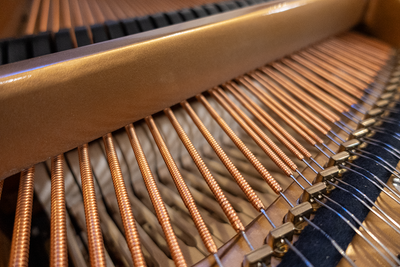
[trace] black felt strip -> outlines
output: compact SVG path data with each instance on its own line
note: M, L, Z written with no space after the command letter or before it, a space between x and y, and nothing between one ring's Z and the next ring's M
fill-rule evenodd
M137 33L167 26L208 16L263 2L271 1L269 0L239 0L235 1L228 1L205 5L200 7L186 8L181 10L155 14L138 18L131 18L118 21L108 21L103 24L95 24L90 26L93 43L97 43ZM29 37L2 41L3 46L0 50L0 64L4 64L14 62L32 57L42 56L54 52L67 50L73 48L70 29L62 29L54 34L54 40L50 32L42 33ZM88 30L84 27L76 27L74 31L78 47L84 46L92 43L89 37Z
M208 4L203 6L204 10L209 14L207 15L212 15L220 13L221 12L217 9L215 5L212 4Z
M77 43L78 47L86 46L87 45L91 44L91 41L89 37L87 29L85 26L80 26L82 27L77 27L74 29Z
M109 21L105 22L106 29L107 28L110 39L120 38L121 37L125 36L124 31L120 22L118 21Z
M222 3L216 3L215 5L220 12L225 12L230 11L229 7L227 6L225 2L220 2Z
M297 249L301 251L306 258L315 266L331 267L336 266L342 257L336 249L332 245L329 240L311 226L307 226L301 234L299 240L294 244ZM347 224L331 211L325 208L320 208L317 212L313 222L320 227L337 242L340 247L345 250L354 237L355 233ZM336 189L332 193L330 197L345 207L362 222L370 211L365 207L356 199L340 189ZM380 193L380 190L374 185L359 175L347 171L343 176L343 180L359 189L374 201ZM367 159L359 158L353 163L374 174L386 183L390 176L390 172L373 161ZM379 156L395 167L399 160L380 146L376 146L368 145L365 150ZM296 254L290 250L284 257L282 262L278 267L297 266L305 266ZM394 138L384 134L376 134L374 138L390 144L397 148L400 147L400 142ZM327 204L339 211L353 223L358 229L358 225L352 219L336 206L328 201ZM389 124L384 124L385 129L396 132L400 132L400 126ZM400 114L393 114L392 117L400 122ZM353 169L370 177L367 172L356 168ZM338 184L352 192L355 192L351 188Z
M162 13L158 13L151 16L152 21L153 19L153 23L157 29L162 27L169 26L170 24L167 19L165 15Z
M179 11L180 14L184 20L185 21L190 21L195 19L195 17L191 10L189 9L183 9Z
M140 32L140 29L137 23L136 19L132 18L128 18L130 19L125 19L121 21L123 30L124 30L125 35L130 35L135 34Z
M38 34L31 37L32 57L36 57L52 53L52 43L51 32L44 32Z
M173 11L165 13L166 16L168 20L171 24L177 24L183 22L183 20L179 14L175 11Z
M145 16L137 18L137 20L140 30L143 32L155 29L155 27L152 22L150 18L150 16Z
M103 25L101 24L95 24L91 26L90 27L92 33L93 43L97 43L109 40L109 38L105 29Z
M73 45L69 29L62 29L55 33L54 40L55 38L55 48L57 52L58 52L71 49L73 48Z
M235 1L235 2L240 8L249 6L249 4L244 0L238 0L240 1Z
M27 59L31 56L29 54L30 47L29 49L29 37L21 37L23 38L12 39L7 42L7 48L8 46L7 53L8 63L11 63Z
M239 6L233 1L228 1L224 3L226 4L226 5L229 9L230 10L234 10L239 8Z
M200 18L208 16L208 15L204 8L199 6L195 7L194 8L193 6L192 11L198 19L199 18Z
M247 4L250 5L254 5L258 3L254 0L246 0Z

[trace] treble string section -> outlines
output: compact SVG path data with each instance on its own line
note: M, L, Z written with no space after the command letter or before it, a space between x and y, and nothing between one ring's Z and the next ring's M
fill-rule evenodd
M388 225L395 231L399 234L400 234L400 225L385 212L376 204L365 194L363 192L352 185L345 182L339 179L335 178L335 181L344 185L350 188L355 191L360 195L371 205L375 208L376 209L374 209L356 195L343 187L328 180L326 182L331 185L347 193L356 199L372 212L375 215L384 222ZM382 215L386 217L387 219L383 218ZM377 209L379 213L376 211Z
M351 162L347 161L342 164L338 165L340 168L359 176L366 180L370 183L376 187L382 192L388 196L388 197L399 205L400 205L400 195L385 183L378 177L371 172ZM335 178L335 180L353 189L362 196L373 206L392 222L395 226L399 227L398 223L389 216L377 205L360 190L352 185L345 182L339 179ZM375 179L373 180L369 177L360 171L366 172ZM351 194L361 202L364 204L359 198L350 192L349 193ZM341 188L341 187L335 184L335 187ZM333 183L331 182L327 180L328 183ZM346 190L343 187L342 190ZM374 210L373 213L377 213ZM396 228L395 231L399 231ZM349 167L345 165L351 166ZM358 171L354 169L360 170Z
M343 58L338 59L329 54L327 54L323 51L317 51L321 46L317 46L298 53L290 58L281 60L285 65L278 63L273 63L272 66L278 70L303 88L311 93L317 98L324 102L334 110L356 123L361 119L350 111L350 107L364 115L367 109L358 103L360 101L367 105L372 106L381 95L384 86L380 83L372 83L372 77L376 80L380 79L387 80L387 73L383 73L373 72L370 80L360 80L360 77L365 78L368 68L355 68L346 64ZM339 123L335 122L335 125L342 129L341 124L342 124L351 131L352 129L340 119ZM338 99L334 99L325 93L334 95ZM312 83L318 86L316 88ZM321 59L325 60L322 63ZM343 104L348 106L347 108Z
M363 95L367 86L354 82L352 84L345 83L355 78L348 75L343 75L340 77L347 77L342 81L338 81L338 77L334 77L320 66L318 67L307 61L308 60L312 60L316 61L317 59L308 55L305 59L303 52L303 57L297 56L298 55L290 57L297 62L294 62L286 59L282 61L287 65L306 76L320 86L324 85L326 89L326 84L321 83L321 78L314 76L310 77L310 71L303 69L307 67L311 70L318 73L323 77L328 80L336 83L336 85L348 93L354 94L353 96L341 97L340 99L350 105L354 105L356 99L354 97L358 98L358 101L363 101ZM362 137L361 141L374 146L383 146L384 149L396 157L400 159L399 151L389 144L375 139L371 137ZM280 64L273 64L274 67L297 81L299 79L299 75L295 74L290 70ZM340 146L345 140L337 134L330 130L330 132L340 141L338 142L328 135L327 135L330 140L337 145ZM269 69L263 68L264 73L274 77L275 80L279 80L282 84L282 78L271 70ZM352 120L357 123L361 122L361 118L357 117L353 114L348 113ZM324 64L324 68L332 70L332 66ZM332 154L336 153L324 144L322 145L329 150ZM262 77L265 84L267 80L258 74L258 82ZM383 91L377 89L376 94L377 97ZM324 113L319 111L320 114L329 120L329 119ZM304 88L304 78L300 78L300 83L302 83ZM336 111L343 112L342 108L338 109L336 104ZM347 134L351 134L351 131L344 130ZM342 122L340 123L347 128L351 129ZM321 91L317 88L313 88L313 90L319 90L319 94ZM295 97L299 97L299 92L297 92ZM357 89L354 84L359 84ZM270 91L271 85L270 83L268 88ZM371 101L372 105L376 99ZM374 154L370 156L377 158ZM290 89L296 88L293 85ZM300 62L303 66L299 66ZM340 91L337 93L345 93ZM348 99L348 97L352 98L354 99ZM335 90L339 90L336 87ZM303 103L305 100L303 97ZM360 112L364 115L365 113ZM296 103L292 101L291 103ZM328 157L325 153L324 155Z
M278 90L286 97L290 93L307 105L312 109L319 114L329 122L335 125L339 125L340 117L317 100L318 99L340 113L348 109L344 104L346 103L350 105L357 102L353 97L347 95L336 88L333 90L338 91L338 95L343 97L345 103L342 103L333 97L305 79L291 69L278 62L273 62L270 67L264 67L260 69L272 79L286 89L288 94L278 87L273 86ZM322 125L327 130L331 131L332 129L327 125ZM311 111L311 116L315 117L313 113ZM264 78L259 73L259 77ZM305 106L300 105L302 109ZM296 82L298 86L293 83ZM289 79L293 80L292 83ZM273 66L275 70L271 68Z
M289 112L284 108L283 104L288 108L292 110L293 114L296 114L314 128L334 142L337 142L329 135L332 134L337 138L343 140L331 127L315 114L318 114L332 123L339 120L339 117L324 107L322 105L288 82L285 79L270 68L264 67L262 69L264 73L270 75L268 77L257 71L250 76L261 85L263 88L276 98L280 100L282 104L279 103L271 97L268 100L283 112L284 112L286 116L307 133L312 139L326 147L325 143L321 141L315 133L314 133L293 116L289 117ZM285 88L290 88L289 92L294 93L296 97L300 99L314 109L315 112L313 112L293 97L287 93L274 82L269 77L272 77ZM267 94L263 93L264 98L268 96ZM258 90L262 92L264 91Z
M337 202L327 196L328 195L323 194L321 195L330 202L337 206L350 216L353 220L357 222L361 228L379 244L390 256L394 261L394 263L368 239L366 237L360 230L345 217L340 213L328 205L321 201L316 198L315 197L315 201L321 206L326 208L338 216L342 220L351 228L370 246L376 251L377 251L379 255L393 267L400 265L400 260L384 245L382 243L376 236L363 225L361 221L360 221L350 212L344 207Z
M338 134L327 124L318 117L301 103L300 103L287 93L285 92L268 78L259 72L255 72L257 73L250 75L259 83L283 103L320 132L326 136L333 142L338 145L346 140ZM340 117L327 109L314 99L295 86L280 74L270 68L262 67L263 72L280 84L284 88L307 105L326 120L339 128L349 135L352 132L347 130L339 124ZM339 103L334 99L311 84L311 88L306 89L315 95L323 95L326 102L328 98L330 104L335 103L336 110L343 112L347 110L343 104ZM278 63L271 64L293 79L299 80L298 75L294 74L293 71L285 67ZM347 104L355 105L357 99L346 95L350 100L342 96L340 99L348 100ZM358 110L363 115L368 111L362 110ZM300 84L305 84L310 85L300 79ZM324 143L323 146L329 150L329 148ZM338 92L340 93L345 94L345 92ZM362 101L361 97L358 101ZM339 142L335 140L335 138L339 140ZM336 91L340 89L335 88ZM331 133L334 137L330 136Z
M364 234L360 231L351 222L338 212L326 204L316 198L312 199L317 202L320 206L324 207L333 212L350 227L366 242L375 250L392 266L397 266L370 241L366 238ZM330 198L325 194L321 194L321 198L323 197L329 201L340 207L342 209L355 221L360 225L366 233L370 236L384 249L386 253L388 253L395 262L399 261L395 256L376 236L364 226L362 224L357 218L344 207L337 202ZM293 205L283 193L280 194L286 202L292 207L294 207ZM296 184L303 190L306 189L299 183ZM308 224L318 230L315 224ZM311 222L307 218L303 217L307 222ZM359 198L355 197L358 201L363 202ZM330 183L331 184L336 186L336 184ZM384 221L388 223L385 219ZM329 237L328 239L330 239L332 243L332 241ZM326 232L324 235L326 236ZM340 248L338 251L340 252Z
M353 76L354 72L348 73L342 71L342 70L335 67L317 58L317 57L306 52L300 52L301 56L305 59L317 65L321 68L339 77L352 86L356 88L360 91L366 93L360 100L364 100L368 98L372 101L376 101L380 96L381 91L382 93L383 86L376 83L371 82L366 82ZM351 107L359 112L365 113L366 109L359 103L351 105ZM363 102L367 104L367 100ZM370 86L369 84L373 84Z
M248 76L238 79L241 84L256 97L274 113L278 116L290 127L308 143L317 148L320 152L325 153L319 146L318 144L324 145L324 141L317 135L312 131L290 112L274 99L259 87L254 85L251 80Z
M350 155L356 156L371 161L375 162L375 163L383 168L393 175L398 178L400 178L400 173L397 169L396 166L391 165L389 162L381 157L363 149L357 148L355 148L348 151ZM324 154L328 159L331 158L329 155ZM388 148L384 147L382 148L388 151ZM336 155L338 153L332 152L333 155ZM352 165L357 166L356 164L352 163ZM379 177L378 180L380 180ZM363 154L368 154L366 155Z
M311 153L306 149L290 134L274 119L263 109L248 96L239 87L236 83L230 82L224 86L254 117L273 135L297 158L302 161L315 172L316 172L307 161L306 159L310 159L312 161L316 164L319 165L313 158Z
M391 198L399 204L399 201L390 194L383 188L390 188L390 191L394 193L397 197L398 195L394 190L384 183L377 177L370 172L360 167L353 163L347 161L339 165L339 167L356 174L366 179L373 184ZM370 210L378 217L382 220L389 226L397 232L399 231L394 225L398 228L398 224L380 208L360 190L353 186L343 181L336 179L339 183L343 183L357 192L363 197L374 207L383 215L395 225L391 224L357 196L342 187L332 183L332 181L325 181L339 189L345 191ZM368 229L363 229L392 257L392 259L396 262L398 261L397 257L396 257L389 251L387 247L382 244L377 237L372 234ZM369 174L374 176L375 180L379 181L382 186L378 185L378 183L372 180L365 175L353 169L346 166L346 164L351 166L354 168L358 168L368 172ZM326 196L325 197L326 199L338 206L342 209L354 219L357 223L361 224L348 210L333 200ZM348 151L352 155L356 155L362 157L367 157L358 153L352 151ZM348 221L345 222L353 229L356 227L354 225L350 225ZM386 168L389 172L391 170L378 162L376 162ZM383 258L385 256L381 253L380 253ZM389 260L385 258L386 262ZM375 160L368 157L371 160ZM342 218L339 214L338 216ZM363 238L364 240L367 238Z
M313 98L318 98L329 106L341 115L345 115L352 118L355 122L359 122L361 118L356 117L349 113L350 107L355 109L363 115L368 111L365 109L355 108L356 103L362 102L370 98L366 98L362 95L367 92L367 84L363 84L357 83L357 79L348 74L344 74L347 79L336 85L342 85L340 89L330 84L318 77L313 73L317 67L313 65L305 59L297 55L292 57L303 63L304 66L287 58L282 60L286 65L276 62L271 64L277 71L272 70L270 67L263 67L262 71L272 79L286 89L288 93L283 92L283 91L258 71L251 76L253 77L290 108L296 112L304 119L326 136L333 142L338 145L345 140L335 132L301 104L288 95L290 93L307 105L328 121L349 135L354 130L341 120L339 116L328 110ZM326 79L332 78L332 74L326 71L329 70L334 73L343 71L333 66L323 63L325 70L319 70L324 72ZM359 85L359 88L353 88L351 92L343 85L350 80ZM376 96L379 96L382 92L381 88L372 90L376 94L371 102L366 104L372 105L378 100ZM303 88L302 90L287 79L289 78ZM315 83L319 88L306 80L306 78ZM311 97L303 92L306 91L315 97ZM338 99L334 99L328 92L335 95ZM328 134L320 129L330 130ZM318 123L320 127L316 127L314 123ZM329 150L329 148L324 143L323 146ZM383 96L389 98L392 94ZM300 54L304 56L304 52L298 52ZM306 66L311 70L305 70ZM337 142L334 138L336 138L341 142ZM300 108L301 112L295 111ZM333 134L333 139L329 134ZM355 86L350 84L349 87ZM320 89L324 89L326 92Z
M357 101L355 97L345 92L334 86L325 80L317 76L316 74L290 59L282 59L281 62L275 62L271 64L277 71L291 80L296 86L290 86L291 89L296 88L296 92L299 90L298 86L305 91L312 95L314 101L317 99L335 111L341 114L345 114L345 112L349 111L349 107L357 103ZM346 122L345 124L339 117L339 121L333 124L338 125L340 123L347 126ZM284 85L288 86L291 84L287 81Z
M361 228L378 243L381 248L391 257L393 261L392 261L373 244L348 220L342 215L331 207L317 199L316 198L317 203L324 207L333 212L349 225L354 231L372 247L392 266L396 266L399 264L399 260L375 235L364 226L362 224L353 214L344 207L337 202L325 195L323 195L327 200L337 206L341 209L360 225ZM373 160L386 169L390 172L390 168L379 162L370 157L357 153L353 151L349 151L350 154L369 159ZM350 194L365 206L371 210L373 209L367 205L362 200L343 188L332 183L328 181L329 184L333 185L342 190ZM396 228L381 216L375 212L376 217L377 216L393 229L397 232L399 231ZM372 153L359 149L355 149L358 151L369 154L372 156ZM354 187L350 185L353 189L355 189L361 194L366 197L364 193ZM391 221L395 221L392 218L388 217L386 213L381 213ZM347 167L341 166L350 171L355 172L355 171ZM383 162L388 165L390 164L382 159ZM368 197L367 199L371 203L373 203ZM353 164L351 165L358 167L357 165ZM395 174L392 169L392 174ZM374 203L372 206L376 206ZM377 209L380 211L382 209ZM389 166L393 168L393 166ZM373 184L377 185L376 183Z
M354 168L347 167L346 165L342 165L343 168L349 171L357 174L369 181L369 182L373 184L392 199L400 205L400 194L394 190L380 179L380 178L371 172L351 162L346 162L346 164ZM367 174L371 176L374 180L372 180L366 175L362 173L361 172L362 171L367 173ZM360 172L353 169L357 169L361 171ZM394 198L397 197L398 199ZM391 194L388 193L390 192Z
M396 139L400 141L400 133L398 132L397 132L390 130L385 129L379 126L374 125L370 126L371 127L369 128L373 131L389 135Z
M400 172L396 168L396 167L391 164L386 160L381 157L363 149L358 147L349 151L350 154L359 157L376 162L379 165L387 170L392 174L398 178L399 178ZM400 151L393 146L387 143L365 135L358 138L360 142L373 146L379 147L383 149L398 159L400 159ZM338 146L340 146L346 141L342 139L340 142L333 142ZM382 133L386 133L383 129L378 131ZM397 137L392 135L388 135L391 137L397 139ZM331 150L330 151L333 155L337 154ZM327 158L331 157L325 153L324 154ZM367 129L367 134L371 131Z
M347 219L342 215L331 207L319 200L315 199L316 202L322 206L335 213L339 217L350 227L366 242L372 247L392 266L397 266L399 263L399 259L377 238L368 228L363 225L361 221L356 218L350 211L323 193L322 196L330 202L337 206L341 209L353 219L374 241L378 243L381 248L393 259L395 264L370 241ZM394 230L399 234L399 230L380 215L362 200L354 194L340 186L331 182L332 181L327 180L326 182L331 185L349 194L375 214L379 218L383 221ZM353 186L345 182L335 178L335 180L351 188L357 192L362 196L374 207L398 227L398 224L380 208L369 198L360 190ZM343 167L347 170L356 173L362 176L362 174L351 169L343 165L340 166ZM363 175L366 178L370 181L372 181L364 175ZM356 166L355 163L351 165ZM378 186L375 182L373 183Z
M296 164L270 139L252 120L231 101L221 88L217 88L213 90L209 90L209 92L218 102L236 121L242 128L255 142L271 159L283 172L286 176L293 178L293 171L297 172L301 177L305 178L303 174L299 170Z
M316 73L320 76L336 85L357 98L362 98L364 94L368 94L369 96L377 98L378 94L374 91L366 90L368 86L363 82L357 80L352 77L346 73L340 72L340 70L330 66L330 65L319 60L315 57L311 55L306 52L299 52L298 54L291 56L293 60Z

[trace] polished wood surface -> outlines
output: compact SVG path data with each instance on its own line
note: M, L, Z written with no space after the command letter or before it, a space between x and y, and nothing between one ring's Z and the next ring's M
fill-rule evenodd
M298 0L294 1L277 1L226 13L118 39L114 41L92 45L0 67L0 113L8 115L0 117L3 130L0 135L1 154L0 180L33 164L87 142L176 103L248 71L329 36L345 31L360 21L366 0Z
M400 1L396 0L370 0L369 6L365 16L364 22L369 33L378 38L396 47L400 47Z
M30 4L31 1L27 0L15 0L11 1L5 0L0 0L0 39L3 39L15 37L23 35L23 32L29 10Z

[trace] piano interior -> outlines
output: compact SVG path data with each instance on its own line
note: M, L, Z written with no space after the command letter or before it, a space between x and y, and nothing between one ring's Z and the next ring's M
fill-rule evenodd
M0 13L0 147L0 266L236 266L400 266L400 171L397 165L400 158L399 88L400 60L397 49L400 44L400 2L396 0L304 0L278 1L247 0L229 1L204 0L113 0L21 0L3 1Z

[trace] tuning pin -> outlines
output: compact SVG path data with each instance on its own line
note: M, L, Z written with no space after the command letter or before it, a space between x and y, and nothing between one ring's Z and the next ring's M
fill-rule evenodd
M384 100L380 100L378 101L374 104L374 108L383 108L387 107L390 103L390 101L386 99Z
M278 257L282 257L288 250L288 246L286 242L285 243L285 239L291 241L293 237L295 229L295 226L290 222L286 222L280 226L275 228L271 230L267 237L265 242L274 250L274 255Z
M244 258L242 265L244 267L256 267L269 266L271 263L271 258L274 254L274 252L272 248L268 245L263 245L263 246L245 255Z
M338 151L339 152L345 151L349 151L353 150L357 148L361 145L361 142L359 140L355 139L351 139L341 144Z
M394 94L393 92L388 92L381 94L380 99L383 100L389 100L393 98Z
M372 118L377 117L383 114L384 112L385 111L379 108L374 108L372 109L366 114L365 113L365 117L364 119Z
M295 230L294 233L299 235L302 230L303 230L306 225L305 221L303 217L306 217L308 220L313 211L313 208L310 202L304 202L290 209L284 218L284 222L291 222L295 226Z
M374 126L377 122L378 121L374 118L369 118L367 119L366 119L362 121L357 125L357 129L366 128L368 128Z
M335 166L342 164L344 162L349 160L350 158L350 153L347 152L347 151L343 151L333 155L332 155L327 164L327 167L331 167L337 165Z
M313 208L313 212L315 212L319 207L318 202L317 204L314 200L315 198L319 199L323 199L322 195L327 193L327 187L325 183L321 182L319 182L305 189L304 190L299 200L300 203L307 202L311 203L311 204Z
M334 181L334 178L338 177L340 173L340 169L339 167L335 165L327 168L319 172L314 182L314 184L326 182L324 181L328 180L332 182Z
M367 128L360 128L362 129L358 129L354 131L350 134L348 138L350 139L348 140L354 139L358 139L363 137L370 133L370 130Z
M386 86L384 91L387 92L395 92L397 90L398 86L397 84L391 84L387 86Z

